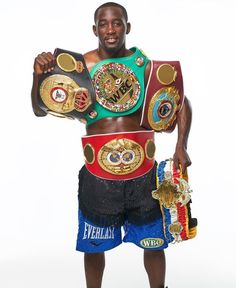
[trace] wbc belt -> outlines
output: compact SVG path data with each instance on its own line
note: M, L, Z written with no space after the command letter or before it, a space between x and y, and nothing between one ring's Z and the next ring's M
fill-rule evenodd
M137 178L145 174L152 169L154 162L155 147L154 140L154 131L135 131L133 132L124 132L107 134L103 134L87 136L82 137L82 142L85 160L85 164L88 170L94 175L101 178L111 180L125 180Z
M82 54L75 53L70 51L64 50L57 48L54 54L56 58L56 65L53 71L42 75L39 82L38 99L39 107L45 112L56 116L74 119L74 118L81 119L88 113L92 111L92 107L95 100L95 93L93 85Z
M184 97L183 92L183 82L181 70L180 63L179 61L151 61L151 69L149 79L147 84L145 97L142 114L142 117L140 125L147 129L152 129L158 132L165 131L171 131L175 128L177 113L181 108L183 101Z

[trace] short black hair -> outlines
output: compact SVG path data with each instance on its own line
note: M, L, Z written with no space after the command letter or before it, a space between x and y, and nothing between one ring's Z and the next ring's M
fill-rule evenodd
M98 12L101 8L110 7L117 7L121 9L127 23L128 21L128 15L126 9L121 5L117 3L113 2L109 2L105 3L99 6L95 11L94 16L94 20L96 24L96 20Z

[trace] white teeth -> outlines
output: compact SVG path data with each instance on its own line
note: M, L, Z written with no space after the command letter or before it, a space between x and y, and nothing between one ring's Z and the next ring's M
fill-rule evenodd
M109 42L115 42L117 40L114 38L110 38L106 40Z

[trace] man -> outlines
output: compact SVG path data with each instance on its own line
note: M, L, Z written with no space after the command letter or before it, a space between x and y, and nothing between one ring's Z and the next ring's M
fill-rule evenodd
M163 238L160 209L151 195L151 191L155 189L155 165L153 161L152 167L148 166L145 171L138 172L144 165L144 156L140 154L142 159L137 164L138 168L132 168L130 164L139 151L137 147L142 146L142 139L150 136L149 131L140 126L144 94L151 68L150 62L139 49L126 50L126 34L129 34L131 28L125 8L118 4L110 2L102 5L95 10L93 31L99 42L98 48L85 54L84 57L87 67L96 83L96 78L103 82L103 92L109 91L113 82L119 85L122 78L117 77L120 68L115 67L116 73L113 78L105 77L107 66L114 62L127 69L131 68L127 75L136 70L136 66L141 66L140 70L134 73L133 77L137 77L139 86L136 90L140 92L138 100L132 94L132 100L117 106L116 102L131 86L136 89L132 82L132 78L125 78L126 87L122 88L116 98L109 102L103 98L103 94L97 97L94 113L86 117L87 125L87 136L83 138L84 150L88 149L90 153L94 153L95 146L102 142L98 155L99 165L92 160L86 159L86 166L81 169L79 179L80 221L77 246L77 250L85 252L84 261L87 287L93 288L101 287L103 273L105 265L104 251L114 248L122 242L120 228L124 224L125 234L123 241L132 242L141 247L141 239L147 239L154 236L150 226L155 226L155 239ZM177 115L178 135L175 153L173 157L176 167L182 167L183 173L191 163L187 151L187 141L191 123L191 110L189 102L185 96L182 108ZM164 287L165 283L165 260L164 249L168 246L163 242L152 249L144 249L144 265L148 275L151 288ZM43 116L47 115L37 104L37 94L40 77L45 73L52 71L55 65L55 57L50 52L37 55L34 64L34 81L32 91L32 105L36 116ZM141 59L141 65L130 64L133 59ZM130 170L126 173L123 169L125 162ZM119 171L115 164L123 162ZM104 152L107 160L102 161Z

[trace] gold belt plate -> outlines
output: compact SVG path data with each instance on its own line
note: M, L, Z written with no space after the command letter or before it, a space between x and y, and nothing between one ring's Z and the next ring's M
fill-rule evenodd
M79 86L77 84L74 80L67 76L58 74L55 74L48 77L41 83L40 90L40 95L42 100L47 107L51 110L58 113L66 113L70 112L75 109L79 111L77 107L77 103L78 99L76 98L80 97L81 92L87 93L87 89ZM86 103L84 110L89 103ZM81 91L85 89L86 91Z
M144 160L144 151L142 147L136 142L129 139L124 138L120 139L115 139L111 141L106 144L99 150L98 155L98 162L101 167L106 171L112 174L121 175L125 175L131 173L139 168L142 164Z

